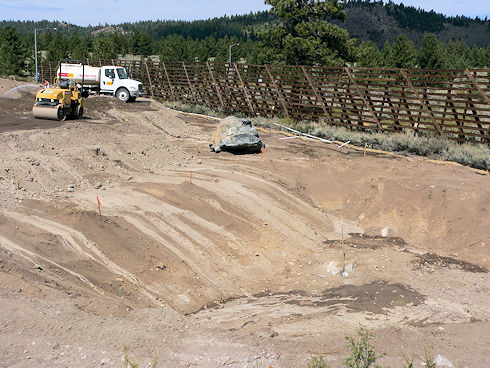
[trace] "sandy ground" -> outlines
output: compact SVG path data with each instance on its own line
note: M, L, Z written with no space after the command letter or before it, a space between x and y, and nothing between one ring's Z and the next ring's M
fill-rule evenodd
M469 168L410 161L383 155L367 155L345 148L297 139L281 140L282 133L259 131L267 147L263 155L214 154L207 147L217 122L173 112L156 102L144 99L128 105L111 98L90 98L85 101L86 119L60 123L33 119L30 111L34 97L26 91L0 103L0 367L79 367L120 366L124 348L145 367L156 354L159 367L306 367L309 356L321 354L331 366L339 366L347 353L345 335L353 335L360 322L374 332L377 352L387 354L378 362L385 366L400 366L402 354L413 355L419 367L426 348L447 358L455 367L490 367L488 247L490 243L490 176L477 174ZM0 93L12 86L0 79ZM97 197L103 206L99 215Z

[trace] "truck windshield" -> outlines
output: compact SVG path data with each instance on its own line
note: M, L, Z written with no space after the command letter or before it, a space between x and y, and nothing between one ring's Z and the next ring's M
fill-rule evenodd
M117 72L119 79L128 79L128 77L126 73L125 69L121 68L117 68Z

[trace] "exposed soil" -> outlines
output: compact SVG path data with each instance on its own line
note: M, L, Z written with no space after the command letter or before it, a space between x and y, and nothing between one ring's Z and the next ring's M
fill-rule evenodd
M464 261L452 258L453 257L446 257L431 253L426 253L419 256L417 260L413 262L419 267L441 267L454 268L462 270L468 272L480 273L484 273L488 272L486 268Z
M86 119L57 122L32 119L33 92L25 91L16 98L0 98L0 339L0 367L55 367L120 366L125 345L144 368L157 353L160 367L305 367L311 354L322 354L329 366L339 366L347 351L344 336L354 334L360 322L374 332L377 351L387 353L378 363L398 367L402 355L414 353L419 367L426 348L449 359L455 367L479 367L490 366L488 294L490 286L488 248L490 241L490 178L463 167L412 162L383 155L372 156L318 142L296 139L280 140L281 133L259 130L267 147L263 155L212 154L208 146L216 121L174 112L147 98L128 104L109 98L88 98L85 102Z

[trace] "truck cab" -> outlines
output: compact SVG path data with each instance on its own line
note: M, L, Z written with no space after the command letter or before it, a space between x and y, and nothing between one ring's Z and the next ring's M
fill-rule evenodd
M129 78L125 69L125 68L118 66L102 66L100 72L100 93L107 94L112 94L120 100L127 102L135 99L143 94L143 88L142 83Z

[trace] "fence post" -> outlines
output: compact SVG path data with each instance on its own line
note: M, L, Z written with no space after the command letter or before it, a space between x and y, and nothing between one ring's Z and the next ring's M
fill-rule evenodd
M173 100L176 101L176 97L174 92L173 87L170 81L166 66L165 62L162 61L162 64L167 81L172 95L173 96Z
M318 91L312 82L312 81L304 66L301 66L302 71L311 87L314 93L316 98L321 104L324 113L327 118L328 121L332 124L334 124L333 118L327 109L325 104Z
M414 94L421 104L426 113L428 114L434 126L439 134L440 135L444 135L444 133L441 128L440 126L435 119L434 115L432 113L426 103L419 95L415 89L404 69L400 68L400 72L408 84Z
M464 128L464 122L460 120L465 119L464 118L464 116L460 119L456 107L453 102L451 97L454 81L449 83L446 97L447 101L445 102L443 118L446 119L447 115L451 118L451 114L446 114L448 110L452 111L453 115L453 119L455 120L459 130L458 137L459 140L465 140L464 129L462 129L462 125Z
M467 68L464 71L465 73L482 96L488 105L490 105L490 100L486 93L483 90L476 80L471 74Z
M400 103L397 110L394 106L390 98L387 90L385 90L383 96L383 100L381 110L381 114L383 114L385 106L385 100L388 105L388 107L392 114L394 119L394 123L398 125L398 127L394 127L394 130L402 130L403 126L400 122L399 115L399 109Z
M476 124L479 129L480 134L482 135L481 139L486 141L490 141L490 136L489 138L487 133L486 135L484 130L482 130L482 125L479 123L481 122L477 112L472 101L471 102L471 97L467 96L467 103L469 106L471 110L469 110L473 113L475 121ZM471 87L468 93L469 95L471 92ZM463 127L465 127L464 122L462 123ZM467 111L467 109L464 110Z
M184 62L182 62L182 64L187 80L189 87L193 97L196 104L197 106L198 102L196 96L192 87L192 85L189 78L186 67Z
M364 103L364 104L368 109L373 117L378 127L378 128L382 129L382 126L375 112L373 107L364 95L359 87L355 81L348 67L345 67L344 69L353 85L355 89L361 98Z
M284 99L280 90L273 77L268 66L269 65L264 65L265 68L269 77L270 78L273 85L276 90L277 93L280 101L285 113L286 117L289 117L289 115L287 107Z
M224 103L220 92L219 87L215 80L214 75L210 66L209 62L206 61L206 63L209 73L211 77L217 93L217 95L221 104L221 107L224 111Z
M255 113L249 97L247 91L240 74L236 63L234 63L234 67L240 82L250 110L253 116Z
M152 85L151 79L148 67L147 62L145 59L144 62L147 74L148 80L149 85L152 98L154 97L154 95Z

